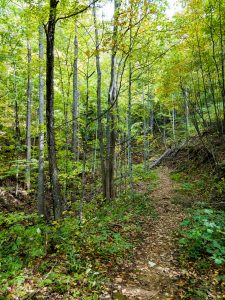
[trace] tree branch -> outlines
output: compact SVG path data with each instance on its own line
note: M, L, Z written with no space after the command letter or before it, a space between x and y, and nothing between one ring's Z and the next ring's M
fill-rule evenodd
M99 0L95 0L87 6L82 9L78 11L76 11L68 15L60 17L57 18L56 21L57 22L60 20L68 19L69 18L77 15L84 12L85 11L98 1Z

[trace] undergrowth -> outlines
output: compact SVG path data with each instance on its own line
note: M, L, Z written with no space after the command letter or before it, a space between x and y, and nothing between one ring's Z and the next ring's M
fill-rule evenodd
M171 179L176 182L176 187L173 202L180 205L185 208L190 208L187 211L187 217L181 224L181 229L178 235L178 253L181 267L183 271L177 283L178 287L176 297L180 299L198 299L196 300L224 299L225 273L225 215L224 211L213 208L212 203L212 198L216 193L222 196L224 189L224 179L217 176L209 176L205 170L200 169L187 173L185 172L171 173ZM219 202L217 197L217 203Z
M182 236L179 241L179 244L182 255L182 259L187 260L194 260L202 264L202 259L211 261L217 265L221 265L225 263L225 213L221 211L218 211L210 209L199 209L192 212L191 216L184 220L181 224L182 225L181 236Z
M48 224L40 217L35 214L26 215L22 213L16 213L0 214L0 299L13 299L19 298L26 299L33 296L50 297L55 298L55 293L63 295L68 299L96 299L106 281L112 266L119 266L127 256L131 255L133 247L140 237L143 223L154 214L148 195L140 194L123 194L118 198L101 206L94 201L84 205L84 217L81 223L77 217L76 204L73 210L66 212L62 219Z
M181 266L183 271L177 283L178 288L176 297L183 299L210 300L215 299L220 300L224 299L225 291L225 239L225 213L221 211L210 209L199 209L195 210L191 209L189 216L181 223L181 230L179 234L179 239L178 243L179 247L179 257Z

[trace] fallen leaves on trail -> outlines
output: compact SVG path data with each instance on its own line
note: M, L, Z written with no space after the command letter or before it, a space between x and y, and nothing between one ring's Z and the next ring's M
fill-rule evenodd
M216 269L213 265L210 271L198 270L193 264L187 264L183 270L180 265L177 254L174 233L179 228L179 224L185 216L185 214L180 207L171 203L174 187L168 176L168 169L160 169L159 174L161 185L152 194L153 201L159 217L157 219L145 226L143 233L145 238L138 249L135 252L135 262L128 268L124 267L125 272L118 274L113 284L111 291L113 298L108 293L108 298L101 299L114 299L121 300L125 299L134 300L176 300L180 299L189 300L220 300L225 299L225 272L224 268ZM143 183L140 188L145 191Z
M180 277L177 281L177 288L175 292L175 299L191 299L196 300L194 299L205 300L220 300L225 299L225 286L224 288L225 281L221 278L224 278L225 271L225 267L215 268L217 267L212 265L210 270L199 270L195 264L191 263L187 263L186 268L182 273Z
M158 188L153 192L151 197L158 216L158 218L145 225L143 232L145 238L139 247L135 252L135 260L133 265L133 269L125 270L125 276L117 276L114 281L112 291L114 294L114 299L122 299L145 300L149 299L158 300L176 300L173 297L174 291L176 287L174 281L181 276L181 271L180 271L175 253L175 247L173 233L178 227L185 215L178 207L171 203L170 199L172 198L173 192L173 184L169 177L169 169L158 169L158 172L160 184ZM144 194L147 189L147 187L142 183L140 187Z

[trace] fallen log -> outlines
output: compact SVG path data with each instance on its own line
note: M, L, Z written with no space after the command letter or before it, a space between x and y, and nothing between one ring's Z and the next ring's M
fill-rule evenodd
M149 169L151 169L158 166L162 161L170 156L175 155L179 150L178 148L174 148L172 149L168 149L157 159L149 166Z

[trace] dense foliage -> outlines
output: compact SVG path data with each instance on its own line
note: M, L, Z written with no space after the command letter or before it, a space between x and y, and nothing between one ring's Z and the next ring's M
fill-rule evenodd
M204 209L198 210L192 213L191 217L183 221L181 225L183 226L182 237L179 242L182 249L183 255L187 258L196 260L201 258L205 258L209 257L215 264L221 265L225 263L225 239L224 235L225 221L225 213L220 211L216 211L211 209Z

